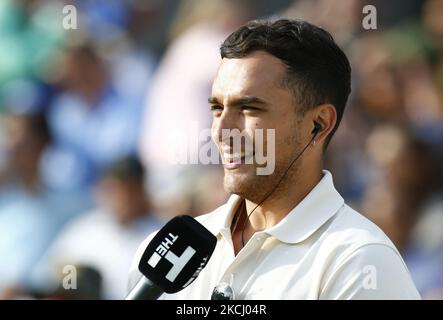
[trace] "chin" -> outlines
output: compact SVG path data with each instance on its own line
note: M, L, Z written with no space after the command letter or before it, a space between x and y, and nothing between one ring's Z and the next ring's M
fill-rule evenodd
M260 193L257 189L259 184L258 183L257 175L245 172L241 173L225 172L224 181L224 187L225 191L229 194L235 194L248 199L252 198L256 195Z

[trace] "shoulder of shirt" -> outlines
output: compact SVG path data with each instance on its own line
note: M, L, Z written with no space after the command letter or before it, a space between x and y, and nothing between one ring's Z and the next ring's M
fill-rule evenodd
M326 225L322 227L323 231L320 237L324 239L322 242L326 247L330 246L330 250L339 251L345 255L347 255L359 249L369 245L374 246L382 246L391 248L397 255L401 257L396 247L388 237L377 225L361 214L347 205L345 203L333 218Z
M368 266L382 266L383 272L388 278L392 275L392 280L396 288L402 288L405 299L421 299L410 278L410 274L406 265L399 251L385 233L374 223L344 203L332 220L322 227L323 231L319 237L322 241L320 250L324 269L324 279L328 278L332 279L342 272L350 272L342 270L343 266L348 263L352 263L352 272L359 272L359 265L365 268ZM389 292L382 293L374 291L375 298L380 299L392 298ZM396 283L394 282L401 278L400 282Z

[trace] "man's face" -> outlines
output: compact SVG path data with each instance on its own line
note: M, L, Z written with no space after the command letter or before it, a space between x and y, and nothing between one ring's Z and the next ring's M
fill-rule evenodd
M288 166L301 149L303 137L299 135L303 121L296 111L293 94L282 85L286 70L284 64L277 58L262 51L258 51L243 58L235 59L223 59L216 75L212 88L212 95L209 100L213 113L212 136L220 152L224 168L224 187L227 192L237 194L252 201L259 201L276 185ZM223 129L233 130L237 129L249 140L255 142L255 129L263 129L263 148L266 156L268 142L266 130L275 128L275 169L271 175L257 175L257 169L258 165L255 160L252 165L248 160L255 155L257 148L254 142L252 150L245 149L242 145L241 154L235 154L232 145L232 140L221 133ZM293 166L290 175L295 173L297 166Z

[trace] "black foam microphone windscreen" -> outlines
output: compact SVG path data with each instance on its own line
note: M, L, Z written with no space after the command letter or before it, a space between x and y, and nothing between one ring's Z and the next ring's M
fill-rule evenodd
M193 218L189 216L182 215L176 217L167 223L156 235L151 241L143 254L139 264L139 269L142 274L162 290L167 293L175 293L185 288L195 280L200 272L206 265L210 258L215 248L217 241L216 237L202 225Z

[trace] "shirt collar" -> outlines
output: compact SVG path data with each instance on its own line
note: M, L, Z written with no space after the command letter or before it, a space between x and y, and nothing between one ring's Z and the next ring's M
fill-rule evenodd
M301 242L305 240L321 227L325 223L343 206L344 200L335 188L333 182L332 176L329 171L324 170L322 179L300 203L294 208L276 225L264 231L283 242L293 244Z
M283 242L293 244L304 241L316 231L335 214L344 205L344 200L335 188L333 182L331 173L327 170L323 170L323 176L321 180L299 204L295 207L276 225L263 231ZM216 210L210 219L205 223L208 228L214 235L218 236L223 229L229 229L236 210L243 199L237 195L232 195L225 205Z
M225 204L218 208L210 215L206 221L202 221L207 228L212 233L217 237L221 233L223 229L229 229L234 215L243 198L237 195L233 194L229 198Z

